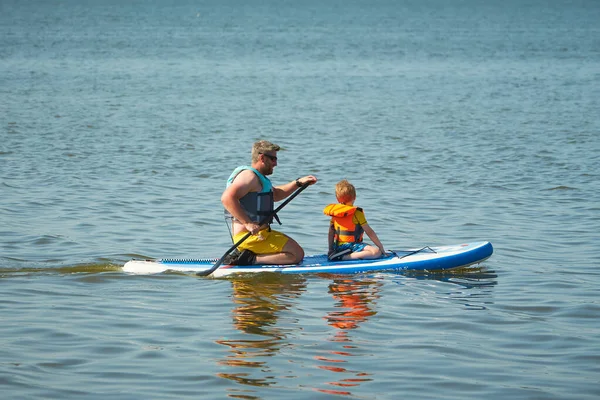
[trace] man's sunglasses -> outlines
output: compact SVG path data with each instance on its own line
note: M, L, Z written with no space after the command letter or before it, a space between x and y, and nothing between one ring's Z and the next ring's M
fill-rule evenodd
M278 158L277 156L273 156L268 154L262 153L258 153L261 154L269 158L272 162L276 162Z

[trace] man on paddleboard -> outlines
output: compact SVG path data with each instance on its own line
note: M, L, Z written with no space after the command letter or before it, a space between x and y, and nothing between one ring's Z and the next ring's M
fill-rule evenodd
M234 244L250 232L250 236L238 245L237 251L226 257L223 263L231 265L274 264L298 264L304 257L304 251L298 243L287 235L270 228L271 220L260 226L259 221L273 213L275 203L288 197L297 189L307 184L311 185L317 182L317 178L311 175L305 176L279 186L273 186L267 176L272 174L278 160L277 153L281 147L268 141L262 140L254 143L252 149L252 162L250 166L241 166L236 168L229 177L226 188L222 195L221 200L225 208L226 215L230 217L232 222L232 237Z

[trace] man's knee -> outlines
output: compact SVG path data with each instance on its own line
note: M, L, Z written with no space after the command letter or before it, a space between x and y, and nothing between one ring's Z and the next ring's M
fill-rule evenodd
M305 254L303 248L296 242L292 239L290 238L285 246L283 251L288 253L292 255L293 257L293 262L296 263L300 263L303 259Z
M303 260L304 256L304 250L300 247L299 246L299 251L293 255L295 255L295 263L299 263Z

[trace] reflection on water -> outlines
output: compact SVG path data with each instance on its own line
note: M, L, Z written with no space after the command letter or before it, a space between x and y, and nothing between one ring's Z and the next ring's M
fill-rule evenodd
M411 285L420 280L429 280L432 284L418 287L424 301L455 302L470 309L484 309L491 301L491 290L496 284L497 275L492 271L481 269L469 269L450 273L402 273L395 277L391 274L380 276L322 276L318 279L330 279L328 291L333 301L320 316L332 330L320 339L320 349L313 357L314 362L308 368L322 371L323 382L309 384L316 391L330 395L354 396L361 384L372 381L378 368L369 362L379 350L362 341L362 337L369 337L372 333L369 320L378 314L377 305L385 284ZM297 314L285 312L296 306L298 299L307 289L307 279L299 275L261 274L254 276L232 278L232 300L235 305L232 311L232 321L236 332L229 338L221 339L216 342L228 348L228 355L217 363L227 370L219 373L219 377L247 386L260 387L281 386L282 373L279 354L281 349L297 345L298 320L289 316ZM251 398L251 388L241 389L230 389L230 397ZM430 297L422 291L432 289ZM314 371L308 373L314 383Z
M357 329L371 317L378 313L375 309L376 303L379 298L382 282L377 280L367 279L340 278L333 281L329 286L329 292L335 300L335 308L324 317L329 325L335 328L333 336L328 339L332 344L333 349L328 350L328 355L315 357L320 364L317 368L340 374L338 379L326 383L336 389L317 389L318 391L329 394L342 395L352 395L350 388L358 386L363 382L372 380L371 373L354 369L348 366L352 357L357 357L360 346L352 341L351 331Z
M240 338L235 338L217 341L217 343L229 347L230 353L226 359L220 361L220 365L239 368L241 372L229 373L219 373L218 376L243 384L255 386L270 386L276 383L273 377L267 374L270 370L267 362L268 358L275 355L286 342L286 330L281 328L276 325L280 317L280 313L292 307L296 298L306 289L306 280L301 276L295 276L272 274L261 274L256 276L244 277L237 277L232 280L233 296L233 301L236 305L233 310L233 325L241 334ZM260 370L261 378L253 378L247 368Z
M453 284L453 290L442 289L436 288L436 296L444 301L450 300L464 305L467 309L476 310L485 310L492 302L492 288L497 285L497 275L494 271L488 270L483 267L472 267L462 269L447 271L430 272L418 271L405 271L401 277L409 277L421 280L428 280ZM405 280L394 280L399 284L404 284Z
M329 313L326 317L329 324L335 328L339 329L336 333L336 341L344 341L347 335L349 330L358 328L360 323L365 321L377 313L372 308L379 297L379 290L382 284L380 281L372 280L359 280L358 279L335 279L329 286L329 293L331 293L336 301L335 306L340 310L335 310Z

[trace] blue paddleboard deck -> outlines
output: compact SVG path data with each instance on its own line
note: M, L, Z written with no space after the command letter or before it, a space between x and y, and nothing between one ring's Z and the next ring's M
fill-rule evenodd
M212 276L219 277L235 274L245 274L271 272L287 274L329 273L334 274L351 274L375 272L413 270L436 271L463 268L483 261L491 256L493 252L493 248L490 242L475 242L462 244L432 247L427 246L408 250L388 251L388 257L370 260L339 261L335 262L329 261L326 255L314 255L306 256L300 264L288 265L255 265L247 266L221 265L217 270L213 272ZM219 259L168 259L146 260L132 260L126 263L123 268L124 272L135 274L155 274L169 271L192 272L198 273L209 270Z

